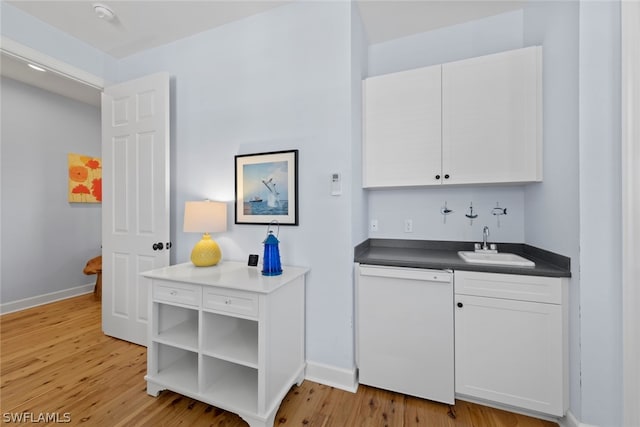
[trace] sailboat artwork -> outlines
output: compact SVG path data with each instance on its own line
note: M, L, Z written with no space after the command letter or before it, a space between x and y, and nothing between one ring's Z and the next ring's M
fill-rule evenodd
M296 187L297 181L296 152L285 152L281 153L272 153L236 156L236 222L241 223L266 223L276 220L283 224L296 224Z

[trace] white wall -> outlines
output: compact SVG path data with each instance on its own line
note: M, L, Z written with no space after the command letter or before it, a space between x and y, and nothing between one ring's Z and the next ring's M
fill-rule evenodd
M436 188L390 189L368 190L368 222L375 218L378 222L378 232L370 231L368 237L379 238L479 241L482 237L482 227L488 225L491 232L490 241L501 242L524 242L524 190L522 186L509 186L471 186ZM520 10L406 37L370 46L368 54L368 75L373 76L493 53L523 47L523 12ZM497 218L490 213L497 203L507 209L507 215L500 217L500 227ZM465 216L471 203L478 216L472 223ZM412 219L414 232L404 233L404 219ZM448 208L454 210L445 220L440 211L446 201Z
M537 44L543 46L543 117L544 129L543 172L544 180L540 185L527 187L525 191L525 240L528 244L562 254L571 258L572 276L569 287L569 330L570 408L573 414L579 417L581 412L580 368L581 364L580 335L580 319L579 198L578 83L579 3L570 1L552 2L530 2L524 11L524 38L527 45Z
M67 201L68 175L67 154L71 152L99 157L101 152L100 110L95 107L76 101L6 78L1 79L1 181L2 216L0 244L2 248L0 302L4 304L84 285L95 282L95 276L85 276L82 271L87 260L100 254L101 232L101 204L72 204Z
M622 348L621 205L621 112L620 1L580 1L580 60L579 65L580 123L580 282L582 415L581 420L586 423L605 427L622 425Z
M310 267L307 290L307 358L311 361L346 369L352 369L354 357L352 324L353 308L352 262L353 257L351 212L360 208L353 205L352 168L352 136L351 5L347 2L296 2L162 47L131 56L120 62L120 79L124 80L165 69L173 76L172 147L172 262L186 262L198 236L181 233L184 201L206 198L230 201L230 230L217 239L223 249L223 259L246 260L249 253L261 253L267 226L233 225L234 171L234 155L288 149L299 149L299 182L300 226L280 228L280 251L283 263ZM343 175L343 197L330 196L330 178L333 171Z

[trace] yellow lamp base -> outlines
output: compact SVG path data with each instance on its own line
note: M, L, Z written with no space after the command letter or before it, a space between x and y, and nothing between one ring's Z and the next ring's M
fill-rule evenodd
M221 252L220 248L216 242L212 240L209 234L205 233L202 238L194 247L191 253L191 260L194 265L200 267L214 266L221 260Z

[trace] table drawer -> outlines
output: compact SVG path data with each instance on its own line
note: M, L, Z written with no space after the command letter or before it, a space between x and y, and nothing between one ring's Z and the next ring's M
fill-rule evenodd
M202 295L201 286L167 281L157 280L153 282L153 300L184 305L199 307L200 305Z
M251 317L257 317L259 312L258 307L258 296L254 294L219 288L211 288L203 287L203 308L218 311L239 314Z

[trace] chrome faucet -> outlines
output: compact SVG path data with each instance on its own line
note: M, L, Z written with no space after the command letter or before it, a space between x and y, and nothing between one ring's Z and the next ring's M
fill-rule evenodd
M482 249L484 250L488 250L489 248L488 244L489 230L488 226L484 226L483 231L483 238Z

